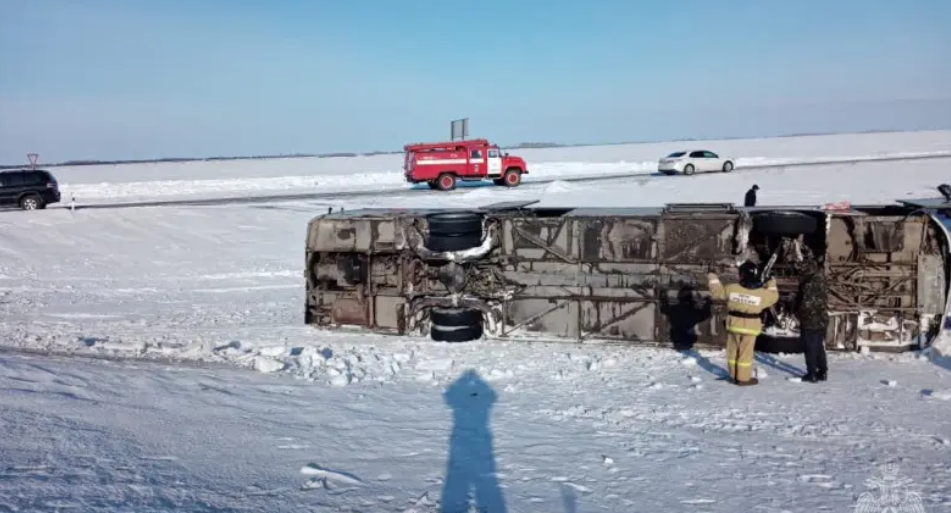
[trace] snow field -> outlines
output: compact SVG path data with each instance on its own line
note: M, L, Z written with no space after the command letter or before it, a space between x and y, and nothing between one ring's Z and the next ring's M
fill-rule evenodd
M59 180L66 200L74 196L79 203L184 199L285 194L366 191L391 191L409 188L402 175L402 154L361 157L320 158L292 158L257 160L57 167L52 170ZM649 174L656 171L657 160L673 151L688 147L708 148L736 158L738 167L903 156L951 155L951 131L887 134L855 134L767 139L679 142L543 149L511 150L527 159L531 173L525 177L525 183L562 178L638 173Z
M362 366L385 355L405 369L393 377L352 382L348 387L316 387L309 380L249 375L227 370L22 357L0 358L2 421L22 435L0 438L0 451L11 460L0 483L0 506L16 512L75 508L84 511L209 511L238 509L278 511L438 511L447 475L480 463L463 457L452 461L452 450L466 452L459 437L493 436L492 454L477 455L494 463L498 487L508 511L731 511L754 504L777 511L849 508L882 463L898 461L903 476L912 478L929 511L951 507L951 443L945 428L951 402L936 397L951 385L951 373L916 357L832 357L833 379L817 393L782 381L790 363L779 360L760 361L770 374L757 389L739 389L714 381L716 360L684 365L683 356L665 350L508 344L444 345L370 338L362 343L317 343L317 357ZM496 398L487 427L452 416L462 397L441 397L467 371L476 370ZM901 376L893 388L879 382L879 376ZM49 439L69 440L69 445L49 448Z
M0 511L350 511L435 512L452 493L443 490L448 477L489 468L508 512L644 511L845 511L857 500L882 463L897 463L930 512L951 509L951 361L945 344L926 354L830 354L830 381L819 386L793 382L803 368L802 355L757 358L760 387L736 388L715 380L724 370L723 352L681 352L624 346L513 340L441 345L427 339L317 330L302 325L304 238L307 220L326 210L320 202L296 202L264 205L69 211L8 212L0 217L0 347L38 352L44 356L0 354L0 427L16 436L0 437ZM557 182L534 189L480 189L444 195L389 197L337 202L341 206L475 206L514 199L538 199L551 206L658 206L671 201L739 201L751 183L760 184L760 203L817 204L845 199L863 203L937 194L933 186L946 181L947 161L913 161L757 171L728 175L623 180L585 184ZM458 380L473 370L483 381L476 396L452 393ZM466 411L482 408L484 396L497 396L487 419ZM55 357L48 354L121 358L121 362ZM494 446L483 447L490 432Z

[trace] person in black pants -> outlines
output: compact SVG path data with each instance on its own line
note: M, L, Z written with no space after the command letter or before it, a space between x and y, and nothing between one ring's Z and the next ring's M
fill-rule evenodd
M754 184L746 193L744 199L744 207L753 207L756 205L757 197L757 192L759 189L758 185Z
M814 382L827 380L827 363L825 347L825 338L829 322L828 309L828 284L826 278L819 265L815 260L809 259L802 264L801 269L803 276L798 296L797 316L800 323L800 336L804 346L807 372L802 378L803 382Z

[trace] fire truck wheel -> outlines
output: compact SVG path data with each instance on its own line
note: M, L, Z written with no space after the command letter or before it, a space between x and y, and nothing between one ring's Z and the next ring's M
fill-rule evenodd
M443 327L436 325L432 325L430 331L432 340L439 342L466 342L476 340L483 336L483 329L481 325L470 326L458 328Z
M465 308L441 308L435 307L430 310L430 320L433 325L444 327L458 328L459 327L481 327L483 319L482 313L479 309Z
M519 185L521 181L521 172L516 169L508 169L503 178L505 185L509 187L514 187Z
M456 175L449 173L443 173L437 178L438 189L444 191L449 191L455 189L456 185Z

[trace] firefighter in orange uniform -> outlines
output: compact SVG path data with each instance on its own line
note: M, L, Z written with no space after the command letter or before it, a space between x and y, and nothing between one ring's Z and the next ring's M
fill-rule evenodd
M779 297L777 286L774 279L769 279L765 286L761 281L756 264L747 260L739 268L740 281L736 284L723 285L715 273L708 274L709 288L715 300L726 300L728 305L727 328L727 360L731 382L741 386L755 385L759 381L751 376L756 337L762 332L762 312L775 304Z

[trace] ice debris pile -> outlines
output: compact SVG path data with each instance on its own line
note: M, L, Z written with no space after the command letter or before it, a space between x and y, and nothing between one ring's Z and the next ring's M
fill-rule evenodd
M273 346L255 347L234 343L218 348L214 355L216 359L251 368L263 373L283 373L333 386L346 386L366 382L384 383L397 380L409 380L437 385L453 380L465 369L474 369L488 381L502 381L517 377L521 379L533 377L548 381L574 380L587 376L603 377L615 373L625 373L632 364L642 371L654 365L665 366L682 357L678 353L652 350L633 352L620 347L594 347L582 349L557 345L553 349L540 354L533 345L522 342L494 341L490 344L447 344L389 339L378 344L369 342L357 343L333 342L299 347L289 346Z

